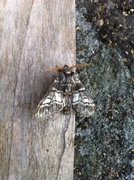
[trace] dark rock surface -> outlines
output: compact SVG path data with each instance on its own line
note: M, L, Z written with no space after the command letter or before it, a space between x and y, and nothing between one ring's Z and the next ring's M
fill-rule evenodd
M76 11L77 15L76 19L77 45L77 63L90 63L90 67L84 67L78 70L80 77L90 96L94 99L96 106L96 112L94 117L88 118L83 118L77 117L76 128L76 135L75 142L76 146L75 151L75 167L74 171L75 175L73 179L78 180L133 180L134 178L134 1L130 0L126 1L112 0L104 0L100 1L96 0L76 0Z

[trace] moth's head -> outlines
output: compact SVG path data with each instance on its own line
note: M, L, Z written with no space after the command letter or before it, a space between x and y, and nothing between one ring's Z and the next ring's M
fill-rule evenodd
M73 71L72 70L68 65L64 65L63 68L64 73L68 74L72 74Z

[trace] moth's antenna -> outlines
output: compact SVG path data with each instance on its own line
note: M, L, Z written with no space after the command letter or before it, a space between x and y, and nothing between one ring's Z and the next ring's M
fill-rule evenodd
M50 68L46 71L55 71L56 69L56 71L65 69L62 67L53 67L55 68Z
M77 64L73 66L69 67L71 68L75 68L84 66L88 66L90 65L86 63L84 64Z
M53 67L55 68L50 68L46 71L55 71L56 70L57 71L64 70L64 67ZM77 64L73 66L70 67L71 69L74 68L85 66L89 66L90 65L86 63L84 64Z

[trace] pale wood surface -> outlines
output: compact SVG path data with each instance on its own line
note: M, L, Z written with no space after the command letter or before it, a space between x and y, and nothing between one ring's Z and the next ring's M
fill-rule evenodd
M75 118L73 112L70 117L62 115L62 113L56 115L47 121L36 120L33 115L36 107L39 102L49 88L53 80L53 76L56 72L47 72L46 69L57 65L62 66L65 64L71 65L75 64L75 4L74 0L34 0L36 1L30 0L9 0L0 2L0 33L1 37L0 46L0 79L1 77L0 86L1 91L0 100L0 180L18 180L23 179L27 180L31 179L48 180L58 179L65 180L73 180L74 140Z

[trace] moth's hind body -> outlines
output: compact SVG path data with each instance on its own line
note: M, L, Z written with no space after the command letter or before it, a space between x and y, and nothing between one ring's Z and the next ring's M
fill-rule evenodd
M72 91L73 77L74 72L68 72L67 76L65 73L61 72L62 74L63 77L64 75L64 83L62 80L62 86L64 86L63 90L64 92L64 102L63 113L65 114L69 114L72 109L72 103L71 105L72 100L71 99L72 95Z

